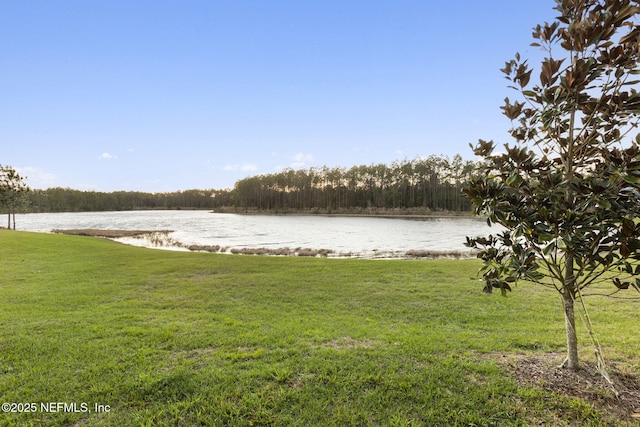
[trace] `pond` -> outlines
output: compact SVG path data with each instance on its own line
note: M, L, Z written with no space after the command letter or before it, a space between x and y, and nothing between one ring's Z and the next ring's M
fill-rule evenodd
M26 214L16 217L18 230L45 232L58 229L157 230L171 230L171 233L156 233L145 238L118 238L122 243L188 251L191 245L218 247L221 252L235 253L260 248L277 253L279 249L289 248L294 252L296 248L325 249L323 254L334 257L394 258L407 257L407 252L416 256L440 255L467 256L471 253L464 245L465 237L489 234L492 230L483 219L473 217L389 218L358 216L286 215L255 215L219 214L206 211L134 211Z

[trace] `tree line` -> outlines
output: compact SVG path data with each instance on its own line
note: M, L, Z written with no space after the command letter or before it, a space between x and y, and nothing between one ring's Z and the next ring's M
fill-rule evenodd
M328 212L346 210L379 209L404 209L419 208L432 211L468 211L472 208L470 202L460 194L463 183L469 180L475 169L475 162L463 160L459 154L451 158L432 155L428 157L419 157L412 160L397 161L390 164L379 164L355 166L348 169L340 167L330 168L325 166L303 170L286 169L278 173L254 176L239 180L234 187L234 195L237 205L246 209L269 210L316 210Z
M132 191L103 192L78 190L67 188L34 189L21 196L20 210L27 212L65 212L164 209L208 209L230 212L262 211L283 212L309 211L326 213L339 212L378 212L392 209L399 212L456 211L471 211L470 201L461 195L462 187L471 177L476 167L475 162L465 161L458 154L452 158L432 155L411 160L396 161L390 164L375 164L350 167L315 167L304 170L286 169L276 173L253 176L239 180L232 189L195 189L175 192L155 193ZM6 213L7 204L1 204Z
M133 191L100 192L94 191L83 191L67 188L56 187L43 190L33 190L29 193L26 210L30 212L72 212L95 211L145 210L194 209L212 209L232 206L231 190L203 190L195 189L182 191L159 193L152 193Z

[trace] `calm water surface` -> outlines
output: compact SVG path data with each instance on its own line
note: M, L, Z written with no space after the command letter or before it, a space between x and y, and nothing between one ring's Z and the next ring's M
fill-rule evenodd
M53 229L89 228L96 229L149 230L174 230L168 237L183 244L218 245L228 248L293 248L330 249L335 252L334 256L397 257L410 250L453 251L469 251L464 245L465 236L485 235L492 231L480 218L438 218L418 219L362 217L288 216L216 214L205 211L127 211L120 212L52 213L19 215L17 219L17 229L30 231L49 232ZM131 239L121 239L126 243L144 246L152 246L147 240Z

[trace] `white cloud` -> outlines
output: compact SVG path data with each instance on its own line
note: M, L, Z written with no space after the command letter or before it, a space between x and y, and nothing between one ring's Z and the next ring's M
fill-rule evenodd
M26 178L28 185L34 188L48 188L56 185L58 178L53 174L40 169L35 167L28 166L23 168L15 167L16 171L22 176Z
M292 159L296 162L312 162L315 160L314 159L313 155L307 154L301 152L294 155Z
M230 165L225 165L222 170L229 171L239 171L248 172L257 171L258 169L257 165L248 163L245 163L241 165L236 164Z
M293 162L290 165L291 168L301 168L305 167L309 164L314 162L314 158L313 155L300 152L300 153L295 154L292 158Z
M100 189L100 187L96 184L89 184L81 183L76 186L78 190L85 191L99 191Z
M117 159L117 156L111 154L107 152L103 152L99 157L99 159L106 160L110 160Z

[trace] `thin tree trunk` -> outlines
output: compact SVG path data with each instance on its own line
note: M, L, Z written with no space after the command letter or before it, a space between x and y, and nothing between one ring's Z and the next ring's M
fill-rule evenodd
M574 264L573 255L567 254L564 289L562 293L567 343L567 353L566 366L570 369L577 370L579 366L578 349L578 344L575 323L574 305L575 295L575 287Z
M578 352L577 348L578 344L575 326L574 305L574 301L569 292L566 292L563 296L563 300L566 332L567 344L567 361L566 366L570 369L577 370L579 366Z
M579 366L577 337L575 325L574 304L576 292L576 283L574 257L573 253L565 253L565 272L563 292L562 291L565 320L565 324L567 341L567 353L566 366L570 369L577 370ZM575 155L574 146L576 143L575 134L576 108L574 108L570 115L569 134L564 166L564 177L567 183L565 192L566 204L569 208L573 208L575 201L575 197L571 185L574 178L574 165ZM574 56L572 60L573 66L574 70L577 58ZM570 229L567 237L571 237L574 231ZM575 94L577 103L578 94Z

